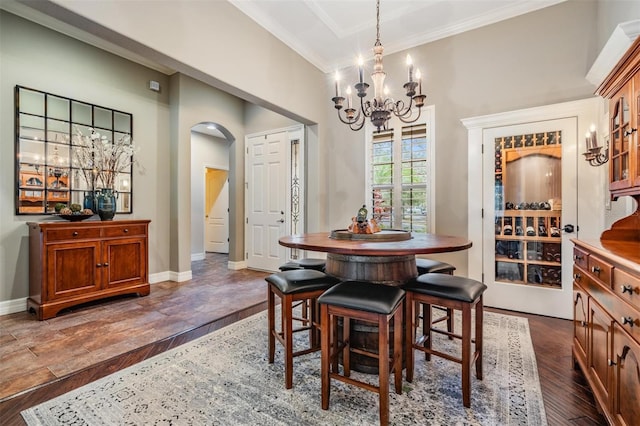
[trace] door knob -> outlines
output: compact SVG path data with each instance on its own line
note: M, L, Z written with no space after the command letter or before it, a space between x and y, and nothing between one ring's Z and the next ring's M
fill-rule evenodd
M574 231L574 225L570 224L568 224L563 227L563 231L567 233L573 233Z
M284 223L286 221L283 219L281 219L276 222L280 223Z

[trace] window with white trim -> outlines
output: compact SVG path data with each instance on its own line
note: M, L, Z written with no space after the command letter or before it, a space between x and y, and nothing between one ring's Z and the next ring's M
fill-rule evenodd
M435 206L433 202L434 153L433 134L433 106L422 112L426 118L411 124L405 124L396 119L390 120L389 129L378 132L370 125L367 129L367 191L365 195L368 205L372 207L372 215L383 229L400 229L417 233L433 232Z

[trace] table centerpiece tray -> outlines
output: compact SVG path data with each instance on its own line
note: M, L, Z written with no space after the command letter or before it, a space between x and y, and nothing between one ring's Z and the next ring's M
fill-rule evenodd
M345 240L363 240L375 242L383 242L404 241L412 239L411 232L403 230L387 229L371 234L360 234L354 233L346 229L337 229L331 231L329 238Z

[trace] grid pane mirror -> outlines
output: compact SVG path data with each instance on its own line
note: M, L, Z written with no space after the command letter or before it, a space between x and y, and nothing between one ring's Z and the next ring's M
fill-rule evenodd
M15 209L17 215L36 214L55 214L56 204L79 204L86 207L85 199L92 199L92 195L99 187L91 161L93 154L83 146L78 136L79 132L89 138L92 128L107 141L132 141L132 114L119 111L20 86L15 86L15 143L16 157L15 174L16 186ZM117 195L117 213L132 213L132 164L123 171L118 172L114 184Z

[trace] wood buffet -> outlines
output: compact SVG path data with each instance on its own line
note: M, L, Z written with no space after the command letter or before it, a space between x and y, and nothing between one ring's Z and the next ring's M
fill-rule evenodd
M574 326L573 353L574 365L581 368L592 390L599 407L609 423L615 425L640 425L640 184L640 140L637 129L640 122L640 38L638 38L598 89L597 94L609 99L610 110L609 159L609 189L613 200L623 195L635 198L637 209L633 214L614 223L610 229L603 232L599 241L574 240L574 271L573 278Z
M36 313L37 318L41 320L53 317L62 309L103 298L133 293L143 296L148 295L150 291L148 279L148 230L149 220L129 220L99 221L92 220L83 222L52 221L26 223L29 227L29 297L27 301L27 309Z

